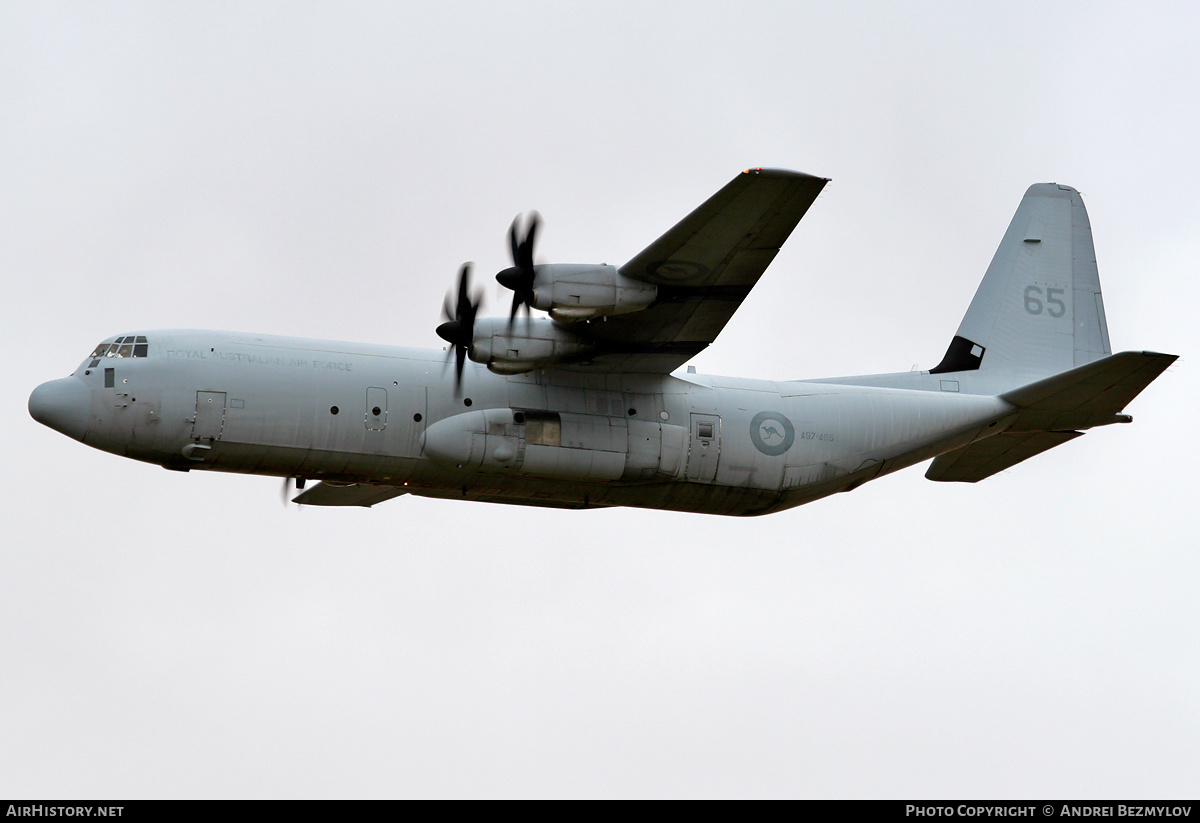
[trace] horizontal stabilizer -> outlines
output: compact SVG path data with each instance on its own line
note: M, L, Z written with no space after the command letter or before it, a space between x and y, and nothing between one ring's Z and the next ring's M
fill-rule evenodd
M1178 356L1151 352L1122 352L1002 394L1004 400L1021 409L1017 419L1006 431L1067 431L1126 421L1117 417L1127 404L1176 360Z
M404 488L392 486L363 484L334 485L324 482L320 482L293 498L293 502L304 505L329 506L349 506L368 507L407 493Z
M927 479L943 482L977 482L1083 434L1077 431L1058 432L1030 432L1014 434L1004 433L987 438L937 457L930 466L925 475Z
M1001 398L1019 409L1015 418L1004 432L975 442L937 457L926 473L927 479L945 482L977 482L1049 449L1082 435L1084 429L1120 422L1129 422L1131 418L1121 414L1123 408L1175 360L1177 356L1150 352L1122 352L1005 393Z

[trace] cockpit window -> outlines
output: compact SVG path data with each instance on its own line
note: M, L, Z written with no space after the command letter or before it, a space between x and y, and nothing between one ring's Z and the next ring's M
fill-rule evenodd
M139 358L148 356L148 344L146 336L136 335L117 337L114 341L101 342L90 355L94 359L90 367L96 367L100 358Z

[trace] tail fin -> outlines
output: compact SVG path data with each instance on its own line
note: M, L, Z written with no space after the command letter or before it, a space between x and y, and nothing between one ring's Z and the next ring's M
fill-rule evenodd
M930 372L934 374L979 370L988 374L989 382L1016 387L1101 359L1111 353L1089 220L1080 195L1074 188L1055 184L1035 184L1028 189L1009 226L942 362Z

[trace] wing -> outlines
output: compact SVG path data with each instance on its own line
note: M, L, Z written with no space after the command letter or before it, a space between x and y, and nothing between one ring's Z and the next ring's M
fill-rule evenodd
M659 293L656 302L644 310L588 323L581 333L601 343L604 354L572 369L667 373L683 364L715 339L829 180L787 170L751 169L741 173L708 200L619 269L624 276L658 285Z

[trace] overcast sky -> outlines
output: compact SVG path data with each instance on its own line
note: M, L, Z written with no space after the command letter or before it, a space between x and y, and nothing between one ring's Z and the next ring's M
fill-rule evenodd
M1195 485L1200 218L1198 11L1192 3L675 3L122 3L0 4L0 305L11 353L0 412L10 454L0 485L8 537L0 562L0 795L58 798L440 796L1195 797L1200 791L1200 586ZM369 510L284 509L275 478L173 473L92 450L33 422L25 403L37 383L67 374L106 336L147 328L216 328L436 348L441 299L465 259L485 273L506 267L505 232L515 213L537 208L545 219L538 256L553 262L624 262L748 165L793 168L833 179L717 342L693 361L701 372L784 379L928 368L938 363L1027 185L1052 180L1080 188L1090 212L1114 351L1147 348L1183 357L1128 408L1135 424L1101 429L977 485L929 483L920 466L802 508L754 520L635 510L568 512L402 497Z

